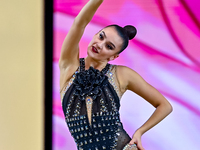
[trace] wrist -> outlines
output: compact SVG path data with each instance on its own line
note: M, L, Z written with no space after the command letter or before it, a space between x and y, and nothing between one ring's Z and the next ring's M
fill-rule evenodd
M134 134L136 136L142 136L144 134L140 128L136 130Z

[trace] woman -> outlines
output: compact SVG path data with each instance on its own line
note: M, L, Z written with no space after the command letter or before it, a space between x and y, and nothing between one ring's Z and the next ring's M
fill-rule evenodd
M71 28L68 33L63 43L59 62L60 72L60 85L63 111L65 115L67 124L79 150L89 150L114 149L119 150L131 148L135 149L136 145L139 150L144 150L141 141L141 136L147 131L158 123L168 115L172 111L172 107L166 99L153 87L143 80L143 78L130 68L124 66L110 65L108 62L117 58L122 51L128 46L128 40L132 39L136 34L136 29L132 26L128 25L123 28L116 25L107 26L96 34L94 36L88 47L87 51L88 57L79 59L79 42L87 25L91 20L94 14L103 1L104 0L90 0L83 8L76 17ZM140 128L136 130L131 139L123 128L119 118L119 113L120 99L122 95L126 90L131 90L142 97L156 108L155 112L152 115Z

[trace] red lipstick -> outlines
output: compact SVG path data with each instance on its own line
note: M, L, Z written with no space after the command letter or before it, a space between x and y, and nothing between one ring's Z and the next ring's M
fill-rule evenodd
M97 49L93 46L92 45L92 50L93 52L98 53Z

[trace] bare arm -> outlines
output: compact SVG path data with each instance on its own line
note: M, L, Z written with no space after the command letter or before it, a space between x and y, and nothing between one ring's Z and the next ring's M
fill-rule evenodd
M104 0L90 0L82 9L76 17L64 41L61 49L61 53L59 61L60 75L60 87L61 91L62 91L65 85L65 84L73 74L75 72L79 65L79 43L82 36L87 25L91 20L94 14L103 1Z
M60 60L59 58L59 63L60 69L66 68L72 65L76 65L76 67L79 63L79 42L84 32L85 28L87 25L91 20L94 14L100 5L103 1L104 0L90 0L82 9L76 17L65 39L62 46Z
M122 74L124 80L121 79L121 82L125 83L128 90L130 90L134 92L142 97L156 108L156 109L149 119L136 131L131 142L130 143L132 144L137 143L139 150L143 150L143 148L141 144L141 136L147 131L157 124L162 120L172 111L172 107L171 105L162 94L144 80L141 76L131 69L126 67L121 66L119 69L118 69L121 74L121 78L122 78Z

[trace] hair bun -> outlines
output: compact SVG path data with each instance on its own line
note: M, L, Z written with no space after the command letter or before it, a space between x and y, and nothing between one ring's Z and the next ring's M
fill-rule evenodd
M137 32L136 28L135 27L131 25L128 25L124 27L124 29L126 32L129 39L130 40L134 38Z

